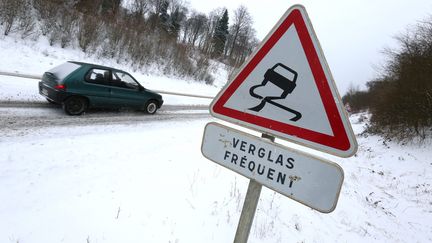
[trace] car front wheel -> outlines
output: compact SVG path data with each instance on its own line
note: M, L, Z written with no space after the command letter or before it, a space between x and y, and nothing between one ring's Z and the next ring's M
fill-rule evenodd
M153 100L151 100L147 102L145 106L145 112L149 114L155 114L158 108L157 102Z
M80 115L86 111L87 107L87 102L84 98L75 96L74 96L67 98L63 103L63 108L65 112L69 115Z

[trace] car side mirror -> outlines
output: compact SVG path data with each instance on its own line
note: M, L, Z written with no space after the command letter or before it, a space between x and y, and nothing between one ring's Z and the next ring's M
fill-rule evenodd
M138 88L139 90L140 91L144 91L146 89L142 86L140 84Z

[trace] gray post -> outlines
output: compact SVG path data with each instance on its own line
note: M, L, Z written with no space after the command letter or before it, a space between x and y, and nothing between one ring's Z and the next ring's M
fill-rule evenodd
M254 180L250 180L242 211L235 236L234 243L247 243L250 231L253 221L257 206L261 191L262 185Z
M262 185L255 181L255 180L250 179L247 192L244 202L237 229L234 241L234 243L247 243L254 217L258 203L262 187ZM262 134L262 137L271 140L273 143L275 138L266 134Z

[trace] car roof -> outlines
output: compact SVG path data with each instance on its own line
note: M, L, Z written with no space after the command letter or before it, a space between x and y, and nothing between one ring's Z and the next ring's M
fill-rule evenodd
M96 68L108 69L116 71L126 72L125 71L118 69L106 66L95 64L82 62L72 61L68 61L68 62L80 65L84 65L89 66Z

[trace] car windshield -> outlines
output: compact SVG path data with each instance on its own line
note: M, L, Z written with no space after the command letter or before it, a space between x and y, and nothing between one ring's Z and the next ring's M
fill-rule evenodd
M277 73L281 75L291 81L293 81L295 77L295 74L291 72L291 71L287 69L282 66L279 65L273 70Z
M66 62L47 71L49 73L50 73L54 74L57 78L61 80L63 79L71 73L76 70L81 66L79 65L74 63L68 62Z
M140 85L139 85L137 81L129 75L125 73L121 72L118 72L114 71L113 74L113 83L115 83L120 86L125 86L125 88L127 88L138 89Z

